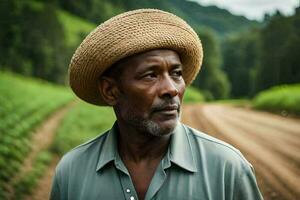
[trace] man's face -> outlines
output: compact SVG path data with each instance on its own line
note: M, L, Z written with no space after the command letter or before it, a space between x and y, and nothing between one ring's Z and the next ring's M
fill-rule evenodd
M182 65L179 57L177 53L171 50L154 50L131 57L121 64L123 69L118 82L118 88L120 92L117 98L116 105L114 106L118 121L122 122L131 127L139 131L155 136L160 136L168 134L172 132L178 123L180 111L180 107L185 89L185 83L182 77Z

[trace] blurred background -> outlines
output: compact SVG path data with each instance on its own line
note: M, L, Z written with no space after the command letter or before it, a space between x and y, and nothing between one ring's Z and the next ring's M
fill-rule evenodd
M257 179L265 199L300 199L300 86L300 8L299 0L280 1L276 0L191 0L86 0L0 0L0 199L47 199L55 166L62 155L77 145L90 139L111 127L115 119L112 110L107 107L98 108L78 100L72 93L68 87L67 71L69 62L74 52L86 35L101 23L113 16L126 11L139 8L156 8L171 12L181 17L191 25L200 37L204 50L204 60L201 72L186 92L182 117L183 122L229 143L238 148L253 165L256 171Z

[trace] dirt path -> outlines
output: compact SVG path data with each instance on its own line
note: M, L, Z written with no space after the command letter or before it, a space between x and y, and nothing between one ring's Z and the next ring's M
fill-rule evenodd
M259 185L266 200L293 200L300 199L300 133L300 120L290 119L267 113L254 111L247 109L237 108L229 106L213 105L185 105L183 110L182 121L189 125L227 142L238 148L253 165L255 169Z
M49 199L51 187L52 187L52 181L57 163L58 163L59 159L57 156L56 158L54 158L51 164L48 168L44 175L38 182L38 184L35 190L31 196L28 196L24 199L27 200L45 200Z
M40 151L46 150L51 145L55 135L55 132L59 124L68 110L72 107L73 107L76 102L72 102L66 106L61 109L57 111L53 114L45 121L43 123L35 132L31 140L32 148L30 153L24 162L23 167L18 175L11 181L14 182L18 182L19 178L23 176L23 174L25 174L33 169L33 164L34 160ZM33 193L33 197L30 197L24 198L29 200L32 199L48 199L48 196L39 196L39 198L35 198L35 194L36 195L42 192L44 192L40 190L44 190L48 191L50 189L46 188L45 189L45 184L40 181L39 180L39 185L35 191ZM58 158L55 158L52 165L57 162ZM44 177L49 176L49 172L46 172ZM14 192L12 188L11 195L12 193L13 196ZM48 195L47 193L44 195Z

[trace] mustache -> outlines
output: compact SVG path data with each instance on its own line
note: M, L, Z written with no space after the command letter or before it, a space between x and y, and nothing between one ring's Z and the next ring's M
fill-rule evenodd
M180 101L181 100L173 98L175 99L170 99L162 100L154 105L153 105L151 109L153 113L154 112L164 110L171 110L171 109L180 111Z

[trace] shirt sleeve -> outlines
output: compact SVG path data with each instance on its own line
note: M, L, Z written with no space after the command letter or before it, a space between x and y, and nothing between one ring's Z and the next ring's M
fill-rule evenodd
M263 200L263 198L258 187L255 176L253 167L251 166L246 166L243 171L238 178L239 178L237 182L236 189L236 191L234 195L234 200Z
M61 196L60 193L60 189L58 181L58 177L57 174L55 174L52 185L52 187L50 195L49 200L58 200L62 199L59 197Z

